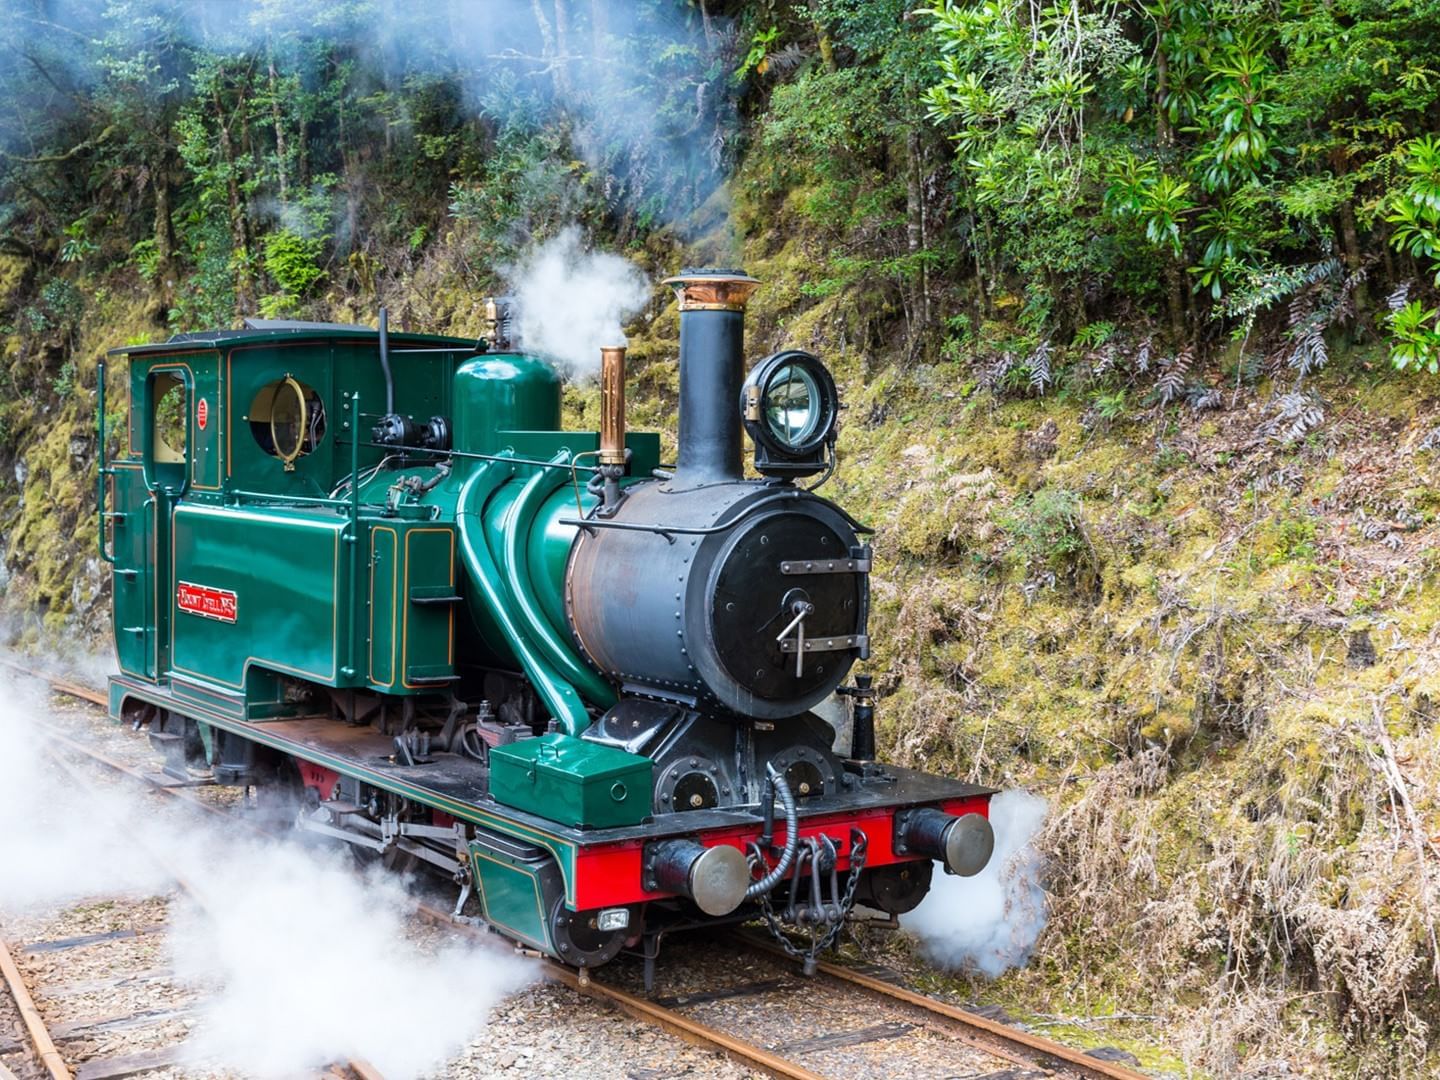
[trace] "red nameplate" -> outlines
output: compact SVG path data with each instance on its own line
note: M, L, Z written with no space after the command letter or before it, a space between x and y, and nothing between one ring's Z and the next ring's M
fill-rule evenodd
M237 596L235 592L180 581L177 588L177 607L182 611L229 623L235 623L237 619Z

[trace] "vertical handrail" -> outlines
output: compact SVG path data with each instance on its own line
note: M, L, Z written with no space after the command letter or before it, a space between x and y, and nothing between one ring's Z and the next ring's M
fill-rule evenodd
M106 481L112 470L107 466L106 451L106 421L105 416L106 366L103 360L98 363L97 408L97 426L98 448L97 471L97 517L99 550L103 561L115 565L115 558L112 552L107 551L105 530L107 493Z
M358 643L357 637L358 619L357 603L358 577L358 557L360 498L359 475L359 392L352 392L350 396L351 464L349 511L349 534L346 539L349 546L349 625L348 664L341 672L348 678L354 678L359 672L357 665Z
M357 609L360 496L359 469L359 427L360 419L358 391L352 393L352 433L350 495L350 541L349 594L350 628L349 661L352 677L358 674L358 613Z

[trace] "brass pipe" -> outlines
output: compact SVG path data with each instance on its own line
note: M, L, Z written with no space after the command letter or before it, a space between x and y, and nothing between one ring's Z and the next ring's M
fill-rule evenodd
M625 346L601 346L601 417L599 462L601 466L623 466L625 462Z

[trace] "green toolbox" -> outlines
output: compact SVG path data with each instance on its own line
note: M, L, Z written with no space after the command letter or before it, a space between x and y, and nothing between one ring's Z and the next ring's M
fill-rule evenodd
M573 827L606 828L638 825L650 814L653 762L647 758L557 732L490 749L490 794L499 803Z

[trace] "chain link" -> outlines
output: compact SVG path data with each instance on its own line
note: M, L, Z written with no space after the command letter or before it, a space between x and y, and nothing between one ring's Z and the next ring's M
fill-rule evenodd
M817 937L817 928L813 927L806 930L810 944L803 950L793 942L782 921L776 916L768 893L759 898L759 907L772 935L787 955L808 964L813 963L820 953L829 949L837 940L854 905L857 888L865 863L869 839L861 829L851 829L850 866L838 917L822 937Z

